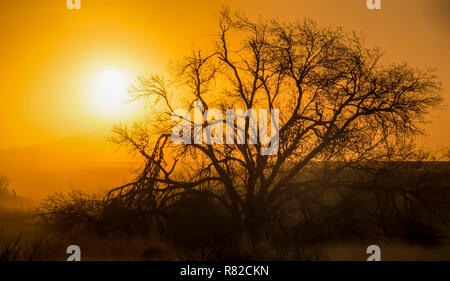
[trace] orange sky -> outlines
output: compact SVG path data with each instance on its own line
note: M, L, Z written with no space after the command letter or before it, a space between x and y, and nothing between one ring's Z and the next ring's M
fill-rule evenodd
M260 16L285 20L291 20L309 17L324 25L342 26L347 31L364 31L369 46L380 46L387 52L387 61L407 62L415 66L436 68L445 88L445 105L449 102L450 76L450 38L450 0L382 0L382 10L367 10L365 0L197 0L169 0L163 1L145 0L82 0L82 10L67 10L65 0L12 0L0 2L0 112L0 148L17 148L82 137L97 132L95 143L102 142L111 125L123 120L135 118L137 114L119 115L102 115L95 111L92 88L101 73L108 70L119 71L131 77L143 72L164 73L168 62L213 39L208 35L216 34L215 13L225 4L252 17ZM0 156L0 171L12 175L13 180L24 185L45 185L38 171L35 179L21 182L21 175L30 165L35 167L58 158L73 160L72 156L63 156L55 152L55 159L44 159L38 164L10 163L12 155L28 155L27 149ZM450 114L447 106L443 111L436 112L428 128L428 136L421 142L432 148L449 145L450 135ZM98 161L116 159L107 155L109 151L114 152L112 146L105 146ZM84 140L77 141L66 147L81 147ZM68 178L60 185L68 185L75 180ZM130 173L124 172L118 176L125 178ZM86 154L98 149L88 148ZM77 156L82 162L83 153ZM97 178L92 182L102 181Z
M364 0L280 0L214 1L210 0L190 1L82 0L82 10L67 10L64 0L15 0L0 2L0 34L2 41L0 48L0 128L1 132L0 147L12 147L35 144L92 131L119 120L118 116L106 118L95 114L86 97L96 73L109 69L118 69L132 76L144 72L163 72L169 59L176 58L201 42L209 39L207 35L214 34L214 13L225 3L252 16L276 17L283 20L308 17L326 25L330 24L343 26L347 30L363 30L370 45L379 45L386 50L390 59L408 62L413 65L436 67L447 90L449 85L449 41L450 21L448 15L450 4L445 0L382 0L382 11L367 10ZM448 145L450 114L444 110L429 127L430 136L425 140L432 145Z

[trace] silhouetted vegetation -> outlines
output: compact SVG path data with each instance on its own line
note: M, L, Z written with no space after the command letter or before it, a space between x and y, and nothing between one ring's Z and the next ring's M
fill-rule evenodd
M416 152L413 143L428 113L440 103L440 85L433 71L412 68L405 64L383 65L383 51L365 47L361 38L337 28L323 28L310 21L283 23L276 21L252 21L242 15L223 10L220 17L215 51L199 50L177 62L171 80L152 75L140 77L130 92L137 99L146 98L155 103L149 118L131 128L116 127L114 141L140 154L147 161L135 181L112 190L100 199L75 191L67 196L57 194L48 198L41 207L40 214L47 226L64 234L84 233L96 237L146 237L154 235L175 250L177 258L206 260L275 259L324 259L323 247L328 243L368 241L388 239L429 246L441 244L449 225L450 205L450 164ZM174 122L171 117L177 107L192 110L195 99L203 102L203 114L209 108L218 108L225 116L225 110L232 108L280 109L279 150L275 155L261 155L260 150L274 143L250 143L249 118L245 117L244 144L174 144L170 138ZM238 140L239 130L233 127L234 139ZM202 128L210 126L212 121L203 120ZM153 250L159 253L151 258L164 256L160 250Z
M14 190L9 190L9 180L5 175L1 174L0 175L0 202L4 203L16 199L16 195Z
M140 220L141 225L134 227L135 219L125 208L112 215L108 202L95 200L79 192L74 192L66 199L50 197L42 210L44 220L52 225L54 230L98 237L121 237L148 236L152 231L176 252L175 256L182 259L197 260L299 259L304 260L313 260L326 258L323 253L324 245L343 242L358 243L370 243L370 241L403 241L411 245L436 246L442 243L449 224L450 207L447 203L450 199L450 162L413 161L415 162L372 162L362 167L351 167L339 178L326 178L326 171L311 166L311 173L316 174L307 181L298 181L303 191L290 194L292 200L274 216L263 231L265 238L255 243L243 235L242 229L233 228L232 219L219 203L201 193L184 194L168 208L161 217L158 224L150 220L146 222ZM143 251L142 258L161 259L165 250L151 246L148 251ZM126 224L130 228L122 228Z

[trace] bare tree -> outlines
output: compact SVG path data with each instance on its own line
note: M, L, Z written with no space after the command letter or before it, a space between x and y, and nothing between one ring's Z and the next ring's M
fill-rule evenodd
M124 201L130 209L140 209L142 216L164 217L165 210L174 202L186 194L199 193L221 204L229 213L236 228L243 229L256 238L266 222L284 206L294 199L293 192L301 193L308 180L311 165L326 165L333 168L335 174L345 167L366 161L394 159L402 154L412 138L422 130L420 126L429 112L440 103L440 85L433 71L412 68L405 64L382 65L383 52L377 48L366 48L358 35L347 33L338 28L323 28L309 20L286 23L275 21L253 21L237 13L231 13L226 9L220 12L215 50L197 50L183 59L173 68L174 79L167 80L157 75L141 76L131 90L134 99L147 98L153 105L148 119L130 128L120 126L115 128L115 142L126 145L143 156L147 161L136 181L111 190L106 197L107 202ZM176 144L171 141L171 130L176 124L171 118L177 108L193 109L194 101L202 101L204 114L210 108L218 108L224 116L227 109L280 109L279 150L275 155L263 155L259 152L264 145L259 140L254 144L250 143L249 118L245 119L245 144ZM203 128L215 122L204 118ZM238 131L235 127L234 136L237 140ZM195 125L192 121L193 133Z

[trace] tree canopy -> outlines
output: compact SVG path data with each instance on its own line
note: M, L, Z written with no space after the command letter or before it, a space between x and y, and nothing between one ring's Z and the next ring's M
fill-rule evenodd
M413 68L405 64L383 64L383 51L378 48L367 48L361 38L354 33L347 33L339 28L322 27L309 20L288 23L266 20L253 21L242 15L225 9L220 12L214 50L200 49L178 61L172 70L173 76L167 79L157 75L142 75L129 92L136 99L146 98L151 102L150 114L146 120L131 127L116 126L114 141L126 145L144 157L145 165L135 181L112 190L106 195L109 201L123 201L132 209L162 217L170 204L186 194L202 194L217 202L228 212L236 224L250 230L257 230L274 214L293 199L292 192L301 192L302 186L298 180L308 181L308 165L326 165L336 173L351 165L371 161L395 160L404 155L415 135L421 132L421 126L432 109L440 104L440 84L433 71ZM279 151L273 155L262 155L259 150L266 144L250 142L249 118L245 118L245 143L239 144L173 143L170 132L177 123L171 119L176 109L183 108L193 112L195 101L201 101L203 113L212 108L218 109L224 116L227 109L264 109L268 111L279 109ZM209 126L214 120L202 118L202 128ZM191 122L193 139L195 123ZM236 139L239 130L234 130Z

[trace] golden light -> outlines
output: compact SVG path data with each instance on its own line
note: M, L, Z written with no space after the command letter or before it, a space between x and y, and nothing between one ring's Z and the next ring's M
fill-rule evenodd
M95 111L103 115L114 116L122 115L124 113L131 107L127 102L127 90L129 86L129 82L124 73L114 70L108 70L97 76L95 80L95 86L92 95L92 105Z

